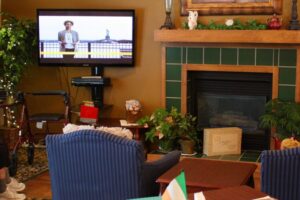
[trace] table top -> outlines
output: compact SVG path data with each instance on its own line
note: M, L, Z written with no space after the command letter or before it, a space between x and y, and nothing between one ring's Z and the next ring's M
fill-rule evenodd
M200 187L205 190L213 189L217 189L236 186L245 185L256 169L257 165L252 163L236 162L228 161L212 160L206 159L189 158L185 158L157 179L157 183L163 183L167 184L179 174L183 169L186 177L186 183L187 187Z
M233 200L231 199L238 200L250 200L267 196L267 194L263 193L248 186L239 186L235 187L231 187L222 189L215 190L205 191L203 193L206 199L207 200ZM193 200L194 198L194 194L189 194L188 197L189 200Z

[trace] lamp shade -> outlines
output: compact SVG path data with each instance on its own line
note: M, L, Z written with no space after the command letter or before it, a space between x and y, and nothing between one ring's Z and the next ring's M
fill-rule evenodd
M165 6L166 12L169 12L170 13L172 9L172 2L174 1L170 0L165 0Z

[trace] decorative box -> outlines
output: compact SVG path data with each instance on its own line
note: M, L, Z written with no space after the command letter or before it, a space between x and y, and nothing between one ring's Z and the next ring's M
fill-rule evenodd
M90 123L92 124L97 122L98 120L98 115L99 111L97 107L88 106L84 105L81 105L80 110L80 121L84 123Z
M235 127L227 127L225 128L210 128L204 129L204 142L203 153L209 156L225 155L232 154L241 154L242 129Z

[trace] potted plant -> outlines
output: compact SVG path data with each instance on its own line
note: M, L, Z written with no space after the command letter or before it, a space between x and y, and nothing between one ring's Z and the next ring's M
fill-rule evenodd
M195 145L199 144L199 141L196 126L197 128L197 118L189 114L185 114L187 115L181 116L181 121L180 119L178 123L179 129L179 141L181 148L182 152L185 154L193 154L195 151Z
M138 123L141 125L147 124L150 130L146 134L146 139L154 143L158 144L161 151L167 152L178 148L180 139L192 141L188 144L193 145L193 146L189 148L194 150L194 145L198 143L197 135L195 126L196 118L195 118L188 114L183 116L176 108L172 107L172 108L169 112L166 110L161 108L154 111L154 112L151 116L147 116L139 120Z
M270 129L275 128L276 132L274 136L275 142L275 147L276 149L280 149L280 141L281 141L286 138L295 137L293 138L299 139L300 129L300 104L293 102L288 101L284 101L277 99L275 99L268 102L267 103L265 107L265 112L260 118L261 122L260 125L262 128L266 128Z
M4 13L0 13L3 17L2 23L0 29L0 63L1 67L0 72L0 88L6 92L8 104L9 103L13 102L15 97L17 84L18 84L23 74L25 68L34 62L36 59L37 42L36 25L33 21L29 20L18 19L14 17Z
M16 98L17 86L26 67L33 63L36 59L37 42L36 25L33 21L29 20L18 19L14 17L4 13L0 13L3 18L2 23L0 29L0 90L4 91L6 100L8 104L14 103ZM10 127L17 127L16 118L12 115L8 115L7 117ZM6 112L13 113L13 109L12 111L11 108L7 108Z

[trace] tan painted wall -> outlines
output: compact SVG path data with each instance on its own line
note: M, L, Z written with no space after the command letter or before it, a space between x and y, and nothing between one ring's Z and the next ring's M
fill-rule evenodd
M112 87L105 90L105 102L114 104L110 117L120 117L124 116L124 103L126 99L133 98L140 99L144 107L144 113L148 114L156 108L160 106L161 82L160 63L161 59L160 48L160 44L153 41L153 31L159 27L164 21L164 13L163 0L69 0L3 0L2 5L3 11L11 13L18 17L35 18L35 10L38 8L81 8L106 9L110 8L123 9L135 9L137 17L137 60L135 68L109 68L105 69L105 75L112 78ZM90 75L90 70L82 67L76 68L58 68L42 67L33 66L25 74L19 89L26 91L46 89L63 89L67 90L69 86L73 98L72 105L77 105L83 100L88 100L90 97L88 88L79 88L77 92L75 87L70 86L69 82L71 77L86 75ZM186 19L179 17L179 0L175 0L174 9L175 19L177 27L180 27L181 21ZM285 23L289 20L290 1L285 0L283 14ZM257 18L264 21L268 17L264 16L234 16L234 18L239 18L243 20ZM200 20L206 22L212 19L219 21L223 21L229 16L215 17L200 17ZM34 104L34 110L40 110L50 102L46 102L41 105ZM46 106L54 109L57 106Z

